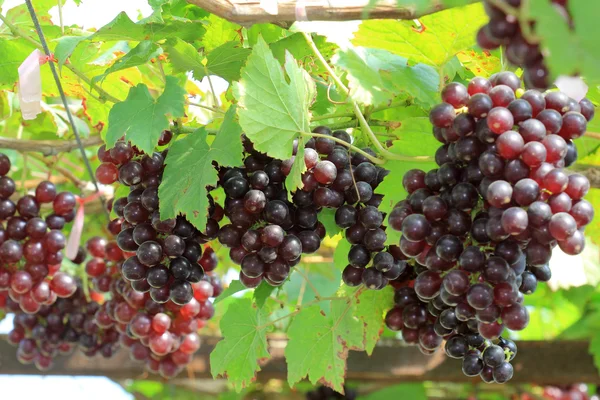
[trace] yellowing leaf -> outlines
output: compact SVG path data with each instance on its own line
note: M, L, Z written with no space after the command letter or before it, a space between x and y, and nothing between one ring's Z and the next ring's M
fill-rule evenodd
M363 22L355 36L353 43L361 46L384 49L413 61L436 66L441 66L448 61L458 52L472 47L475 43L475 36L478 29L487 22L488 18L481 4L476 4L464 7L454 8L432 14L419 19L421 26L416 28L413 22L409 21L381 20L371 20Z

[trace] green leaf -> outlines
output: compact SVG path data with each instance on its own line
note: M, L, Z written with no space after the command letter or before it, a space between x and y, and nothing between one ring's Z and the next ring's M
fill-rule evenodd
M340 287L341 277L341 271L332 267L330 263L306 263L301 260L300 264L293 269L300 272L290 274L289 281L284 284L283 289L287 295L287 299L289 303L295 303L303 292L304 302L314 299L316 295L312 287L314 287L322 297L327 297L334 296ZM320 305L324 310L328 310L329 302L321 302ZM302 275L306 276L313 286L308 284Z
M206 66L204 62L205 57L198 53L194 46L179 39L170 39L167 43L167 47L169 54L169 58L173 66L175 72L181 72L192 71L195 79L200 80L208 75L217 75L228 81L239 80L241 69L247 58L250 53L250 49L239 47L236 42L229 42L211 51L206 58Z
M56 46L54 50L54 54L58 61L59 68L63 68L62 67L68 58L73 52L78 45L78 44L87 39L93 35L88 35L84 36L65 36L58 39Z
M322 383L343 394L343 387L346 370L346 362L349 349L362 349L362 323L349 312L352 303L344 301L333 301L329 315L324 315L320 307L316 305L304 309L294 318L287 331L289 340L285 350L285 355L288 366L288 383L292 386L307 376L312 384Z
M118 60L101 75L94 77L92 81L95 82L103 80L108 75L114 72L133 67L145 64L162 53L162 49L153 42L147 40L141 42L124 56Z
M239 30L242 30L241 26L226 20L213 14L211 14L207 19L209 25L207 31L201 40L205 51L210 52L214 49L228 42L237 40L239 43L240 39L240 35Z
M372 393L364 397L364 400L380 400L399 399L422 400L426 400L428 399L425 388L424 383L404 383L387 387Z
M394 306L394 298L393 289L390 285L382 290L364 290L357 298L352 313L356 317L364 324L364 347L367 354L371 355L376 344L383 330L385 313Z
M235 115L235 107L231 107L227 113L218 133L210 146L207 142L207 132L204 128L200 128L195 132L173 143L165 160L166 166L161 184L159 188L159 200L165 204L169 204L169 207L161 207L161 219L175 218L180 213L187 216L188 220L201 231L205 230L209 204L207 196L207 186L216 186L218 175L213 165L214 161L220 166L237 166L242 165L242 147L240 136L242 132L240 127L234 119Z
M259 308L263 308L267 300L275 288L275 287L268 284L267 282L263 281L254 291L254 299Z
M346 238L342 238L338 243L334 252L334 264L338 270L343 271L348 264L348 253L351 247L351 245ZM378 192L382 191L378 187ZM389 232L392 229L388 229Z
M161 133L170 126L167 115L177 118L184 117L185 91L178 83L175 77L167 76L164 92L155 100L144 83L131 88L126 100L115 104L110 111L106 139L107 147L111 147L125 134L126 139L146 153L151 154L156 146Z
M137 23L131 20L125 12L122 12L110 22L99 29L93 35L59 40L60 52L58 58L64 62L71 54L80 42L84 40L99 41L121 41L125 40L141 42L147 40L154 42L171 38L178 38L182 40L192 41L201 37L205 31L204 25L202 21L191 21L183 19L174 19L162 22L145 21L141 21Z
M311 79L305 71L298 67L294 59L288 54L286 58L285 69L289 84L280 65L274 57L266 42L260 37L244 68L239 82L234 82L234 93L239 102L238 112L241 125L246 134L252 141L258 151L264 152L273 157L284 160L292 157L293 141L301 132L309 132L309 106L314 96L315 87ZM294 191L293 187L288 191Z
M452 58L458 52L472 47L475 43L475 36L479 28L487 22L488 18L480 4L476 4L465 7L455 8L432 14L419 19L422 28L415 28L413 21L379 20L363 21L353 41L354 45L384 49L418 63L424 63L435 66L442 66Z
M366 105L378 105L389 101L400 92L404 91L426 106L432 106L438 103L438 88L440 81L439 73L432 67L424 64L409 65L407 59L393 54L385 50L357 47L352 49L340 50L334 62L340 67L348 72L348 79L352 95L354 99Z
M0 38L0 53L2 56L0 59L0 89L12 89L18 79L18 68L21 64L29 55L33 49L29 44L22 40L9 40Z
M271 326L264 326L268 321L269 307L257 308L250 299L241 299L231 304L220 322L220 328L223 338L216 346L210 355L211 372L213 377L226 376L237 392L248 386L255 378L256 371L260 371L259 361L270 357L268 350L266 335Z
M230 284L219 296L215 298L213 304L216 304L229 297L233 295L234 294L247 289L239 280L233 280Z
M318 217L319 221L323 224L326 230L327 236L332 237L343 231L343 229L338 226L335 222L335 216L336 210L331 208L324 208L319 212Z

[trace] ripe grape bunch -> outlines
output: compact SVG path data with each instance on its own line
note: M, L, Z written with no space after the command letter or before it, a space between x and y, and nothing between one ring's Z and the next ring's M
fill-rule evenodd
M526 86L531 88L546 89L552 83L548 81L549 75L540 46L533 37L535 33L535 24L531 21L526 21L517 15L522 12L520 8L522 0L499 0L505 7L498 7L484 0L485 10L491 20L481 28L477 35L477 42L483 49L490 50L496 49L501 46L505 46L505 55L509 62L516 66L523 68L524 72L523 77ZM546 0L552 3L554 10L572 25L572 21L567 8L567 0ZM526 28L521 24L527 24Z
M39 311L43 305L52 305L58 297L67 297L73 294L76 288L74 281L70 276L58 272L63 258L62 250L66 244L66 239L62 231L65 223L73 220L75 214L76 198L71 192L58 193L54 184L48 181L40 182L33 193L20 196L15 192L16 188L14 180L8 176L11 166L9 158L0 152L0 301L5 302L7 297L18 303L23 312L33 314ZM50 204L50 211L46 217L42 219L42 208L43 204Z
M88 358L100 353L105 358L111 357L119 347L119 334L114 328L100 328L96 323L95 316L101 306L95 301L86 299L81 281L68 276L73 283L75 290L69 297L57 299L52 305L43 305L34 313L27 313L22 311L18 303L9 298L6 300L5 311L14 313L13 328L9 333L7 337L8 342L17 347L17 359L24 364L33 363L40 370L44 371L50 369L56 356L70 354L78 347Z
M247 287L257 287L263 280L273 286L279 286L288 278L291 268L299 262L302 253L309 254L317 251L326 233L325 228L317 218L323 208L339 209L348 208L354 211L355 224L359 208L369 207L369 211L364 214L364 222L370 226L355 235L360 243L365 238L364 257L370 257L370 252L382 250L386 237L380 226L384 216L376 210L383 196L373 194L373 190L385 175L385 171L371 163L360 153L350 154L346 145L351 143L351 136L345 131L332 131L326 127L316 127L313 132L318 136L309 140L304 144L303 155L306 171L302 176L303 188L294 192L290 202L284 183L286 177L290 172L298 150L298 141L294 143L293 158L283 161L274 159L255 150L247 137L243 138L246 155L243 168L237 168L222 170L220 183L226 192L225 212L231 223L221 227L218 236L220 242L230 248L231 259L241 265L240 281ZM374 274L364 274L367 285L379 288L384 286L382 273L373 269ZM361 270L353 276L352 286L363 283ZM351 217L347 214L345 222L349 222Z
M352 389L345 386L343 390L344 394L341 394L328 387L324 386L319 386L314 390L308 391L305 396L307 400L329 400L340 399L353 400L357 398L358 394L356 389Z
M117 244L126 253L136 253L124 261L121 271L122 275L138 290L149 291L150 296L156 303L165 303L170 300L180 305L184 305L191 301L194 293L192 284L201 281L205 271L211 271L216 266L216 258L212 250L203 256L201 244L216 238L219 226L217 219L209 218L205 232L200 232L183 216L168 220L161 220L159 209L158 187L161 181L167 150L149 155L143 154L126 142L120 141L108 151L102 145L98 152L98 157L103 163L96 169L96 176L102 184L111 184L117 181L130 188L129 196L114 200L112 206L119 219L111 221L108 228L113 234L117 234ZM159 141L160 147L168 144L172 137L172 132L164 131ZM211 205L210 215L216 217L222 214L209 196Z
M587 98L577 102L557 90L543 93L534 90L522 91L518 77L510 72L502 72L488 80L477 76L466 87L459 83L450 83L442 91L443 103L434 107L430 113L434 136L443 144L434 155L439 168L426 172L415 169L405 173L403 184L410 196L398 203L388 218L389 226L402 232L399 248L416 274L412 287L406 282L395 292L396 307L385 317L389 328L402 331L405 341L419 345L423 352L432 353L446 340L445 349L449 357L463 359L463 372L469 376L480 375L485 382L505 383L513 376L513 369L510 363L517 350L513 342L500 337L504 329L523 330L529 322L528 312L523 304L524 296L535 291L538 281L546 282L552 276L548 264L555 246L571 256L581 253L585 244L583 229L593 219L593 207L583 198L591 186L586 177L579 174L568 174L564 169L576 160L576 150L572 141L585 133L587 123L594 116L594 108Z
M223 290L217 277L205 276L203 280L193 283L193 297L184 305L179 305L170 300L163 304L155 302L149 294L150 286L141 287L138 281L128 281L123 278L119 271L123 264L124 255L115 242L95 237L88 241L86 247L92 258L86 262L86 271L91 278L94 295L102 299L105 293L110 293L110 299L97 306L92 318L98 332L115 331L119 347L127 349L132 360L142 362L150 372L157 373L166 378L174 378L191 360L193 355L200 346L200 338L197 333L214 314L214 308L209 298L217 296ZM81 249L77 262L83 262L85 258L85 251Z

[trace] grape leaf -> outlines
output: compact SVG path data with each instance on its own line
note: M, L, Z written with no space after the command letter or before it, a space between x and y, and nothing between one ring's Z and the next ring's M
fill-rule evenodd
M162 53L162 49L157 45L150 41L146 40L141 42L124 56L118 60L101 75L97 76L92 79L92 82L102 81L107 75L125 69L145 64Z
M320 307L316 305L303 309L292 321L287 332L289 340L285 350L285 355L288 366L288 383L292 386L307 376L312 384L322 383L343 394L343 386L349 349L361 350L363 346L362 323L349 312L352 306L352 301L332 301L330 312L325 316Z
M480 52L471 49L462 51L457 54L457 57L466 69L470 70L476 76L488 77L495 73L500 72L502 66L499 58L486 51Z
M275 288L266 282L264 280L254 291L253 297L256 303L259 308L263 308L267 300Z
M230 81L239 79L242 66L250 53L250 49L240 47L234 42L228 42L210 52L206 58L206 63L204 63L205 57L199 53L194 46L179 39L174 38L167 41L167 51L175 72L181 72L192 71L195 79L200 80L208 75L216 75Z
M289 80L289 84L279 63L274 57L266 42L260 36L247 61L246 66L242 69L241 80L233 84L234 93L239 102L238 112L240 123L246 134L253 142L257 150L264 152L273 157L284 160L292 157L293 141L301 132L309 132L309 106L314 96L315 89L314 84L306 72L298 66L289 53L286 57L285 71ZM287 190L295 191L293 186Z
M66 61L74 51L79 44L83 41L87 39L93 35L86 35L82 36L65 36L58 39L54 50L54 54L58 62L59 70L63 66Z
M326 230L327 237L332 237L343 231L335 222L335 216L336 210L329 208L324 208L319 212L318 217L319 221L323 224Z
M437 95L440 78L438 72L432 67L425 64L409 65L406 58L393 54L385 50L356 47L350 49L340 50L334 60L335 64L348 72L348 78L351 94L354 99L366 105L378 105L390 101L398 92L405 91L425 106L432 106L438 103Z
M216 297L213 303L214 304L216 304L220 302L233 295L234 294L247 289L239 280L233 280L230 284L220 295Z
M18 68L22 62L26 59L33 49L28 43L21 39L17 40L0 39L0 53L2 56L0 59L0 89L5 89L12 88L18 79Z
M458 52L469 48L474 45L476 32L481 26L487 22L488 18L480 4L450 9L432 14L419 19L422 26L416 29L412 21L380 20L371 20L363 22L356 33L353 41L355 45L384 49L415 62L424 63L435 66L441 66L448 61Z
M342 238L338 243L334 252L334 261L335 267L341 271L343 271L348 264L348 253L351 247L351 245L346 238ZM390 229L387 230L390 231Z
M158 142L161 132L169 127L168 114L175 118L184 117L184 109L186 92L178 83L177 79L172 76L167 76L164 91L156 100L152 97L146 85L140 84L131 88L126 100L115 104L110 111L106 139L107 147L111 147L125 134L126 139L146 153L151 154Z
M365 290L357 296L352 312L352 314L362 322L364 327L364 347L367 354L371 355L376 344L383 330L384 320L385 313L394 306L394 300L393 289L390 285L382 290Z
M241 299L231 304L219 323L223 339L216 346L210 355L211 372L213 377L226 376L228 380L238 392L243 388L248 386L255 378L256 371L260 371L259 361L270 357L268 348L266 335L271 326L265 326L270 312L269 307L257 308L250 299Z
M87 36L63 38L59 40L58 57L60 66L68 58L79 44L84 40L99 41L121 41L125 40L134 41L142 41L147 40L155 42L165 39L174 38L178 38L182 40L192 41L201 37L205 31L204 25L202 21L192 21L181 18L169 20L163 22L141 21L137 23L131 20L125 12L122 12L110 22L99 29L91 35Z
M214 49L230 41L240 41L241 36L239 31L242 29L240 25L235 24L213 14L212 14L207 18L208 26L207 31L201 40L205 51L210 52Z
M320 296L325 297L334 296L340 287L341 277L341 271L335 268L332 268L330 263L321 262L317 263L307 263L302 260L300 264L293 269L300 272L290 274L289 281L284 284L283 289L287 295L287 301L292 304L296 302L302 293L302 297L305 302L314 299L316 295L313 287L317 290ZM329 302L320 302L319 304L323 310L329 310ZM306 278L313 285L308 285Z
M242 132L240 127L234 119L235 115L235 107L231 107L228 111L218 133L210 146L207 142L207 132L204 128L200 128L195 132L176 142L172 145L165 161L166 165L162 182L159 188L159 200L165 204L169 204L169 207L160 207L161 219L175 218L180 213L186 215L188 220L197 228L202 231L205 229L209 204L207 196L207 186L216 186L218 177L212 162L216 162L220 166L237 166L242 165L242 147L240 136Z

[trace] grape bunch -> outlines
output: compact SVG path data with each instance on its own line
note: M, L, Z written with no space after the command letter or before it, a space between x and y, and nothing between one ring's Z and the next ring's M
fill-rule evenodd
M193 355L201 345L198 332L214 314L214 308L210 298L217 296L222 290L219 280L208 275L198 282L193 283L193 297L184 305L179 305L170 300L164 303L159 303L153 300L148 289L142 290L135 287L137 281L129 282L122 277L118 270L113 270L110 275L103 275L111 280L108 289L99 291L110 293L110 299L99 306L94 316L96 325L102 329L115 329L121 347L128 350L131 360L144 362L148 371L159 374L165 378L173 378L192 360Z
M484 1L485 10L491 20L477 32L477 42L482 49L491 50L504 46L505 50L505 55L509 62L524 69L523 77L526 86L531 88L546 89L550 83L548 70L544 62L544 57L539 45L529 38L531 35L523 33L522 27L517 16L508 14L489 2ZM553 2L554 10L572 25L572 21L567 8L567 0L547 0ZM509 6L515 7L518 12L522 0L499 0ZM522 22L532 26L527 30L535 30L535 24L529 21Z
M529 321L528 311L523 304L524 296L535 292L538 282L549 281L551 274L548 264L555 246L571 256L581 253L585 244L583 230L593 217L593 207L583 198L591 186L586 177L579 174L569 174L563 169L576 160L576 149L572 141L585 133L587 123L594 115L593 105L587 99L577 102L558 91L543 93L533 90L522 92L519 78L511 72L503 72L488 80L477 76L466 87L458 83L449 83L442 91L443 103L434 107L430 113L434 136L443 144L434 155L439 168L426 172L416 169L406 172L402 184L410 195L394 207L387 220L391 228L402 232L399 248L416 276L413 280L396 285L396 307L387 314L386 321L391 330L401 330L406 341L417 344L426 353L434 352L446 340L445 349L448 356L463 359L463 372L469 376L480 375L485 382L504 383L512 377L513 371L510 361L517 354L515 344L501 337L504 328L517 331L525 328Z
M4 298L9 297L20 306L21 310L27 313L34 314L40 310L43 305L52 305L58 297L67 297L73 294L76 288L74 280L66 274L58 273L63 257L62 251L66 244L66 238L62 231L66 223L72 221L75 215L76 197L70 192L57 192L55 185L48 181L41 181L33 193L18 197L14 180L8 176L11 166L9 158L0 152L0 297ZM43 219L41 207L49 203L50 211Z
M125 253L136 253L126 259L121 268L122 275L137 290L150 293L152 300L158 303L165 303L170 300L180 305L184 305L191 301L194 293L192 284L200 282L206 270L212 270L216 262L213 252L203 256L201 244L216 238L219 227L217 219L209 218L205 232L200 232L183 216L168 220L160 220L158 189L164 168L164 159L167 151L155 152L151 155L145 155L125 141L119 141L108 151L102 145L97 153L102 163L96 170L96 176L101 183L108 184L118 181L131 189L128 196L114 200L112 207L119 218L110 222L108 228L113 234L117 234L117 244ZM167 145L173 135L168 131L164 131L158 145ZM209 196L211 204L210 216L216 217L222 213Z
M32 363L41 371L50 369L56 356L69 354L78 347L88 358L100 353L104 358L110 358L119 348L119 334L115 329L97 326L95 315L101 306L95 301L86 299L81 281L68 276L75 282L75 291L69 297L59 298L51 305L43 305L34 313L27 313L22 311L18 303L9 298L5 302L5 311L14 313L13 328L9 333L7 337L8 342L17 347L17 359L24 364Z
M263 280L273 286L279 286L288 278L291 268L299 262L302 253L309 254L317 251L326 233L325 228L317 217L324 208L336 209L338 213L346 213L344 223L349 223L352 218L357 227L363 227L361 231L355 233L356 241L365 244L356 250L365 250L363 257L371 258L371 253L383 250L386 237L382 224L384 216L377 209L383 196L372 193L387 172L371 163L362 153L350 154L347 147L351 142L351 136L345 131L333 131L321 125L312 131L317 135L304 143L302 155L306 170L302 177L303 187L292 194L290 202L288 191L285 186L285 177L289 175L298 153L298 141L294 142L293 157L287 160L276 160L255 150L248 138L242 137L246 154L243 168L229 168L220 171L220 184L226 193L225 214L229 219L230 223L221 227L218 236L219 242L230 248L230 258L241 266L240 280L247 288L257 287ZM383 272L372 268L363 279L362 268L359 275L354 274L353 286L366 281L368 286L380 288L385 285ZM363 221L368 227L358 224L358 212L362 209ZM374 156L370 150L364 150L365 154ZM354 213L352 217L348 213L349 209Z

